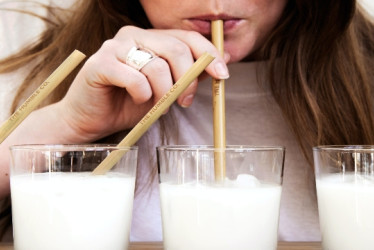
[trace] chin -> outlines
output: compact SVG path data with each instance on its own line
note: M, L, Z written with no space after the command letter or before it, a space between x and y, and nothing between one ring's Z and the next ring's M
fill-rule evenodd
M225 41L225 52L230 54L230 58L229 63L233 63L243 61L249 61L246 59L254 57L253 56L253 48L248 48L248 46L242 46L238 45L239 43L232 42L228 41Z
M234 51L226 50L228 51L224 51L230 54L230 59L228 63L234 63L244 61L249 61L247 60L250 56L251 58L251 54L244 54L238 51Z

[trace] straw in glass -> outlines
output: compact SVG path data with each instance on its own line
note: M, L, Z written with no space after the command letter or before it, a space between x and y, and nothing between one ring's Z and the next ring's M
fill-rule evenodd
M213 79L212 82L213 112L213 121L214 143L214 147L216 150L214 154L215 179L218 181L224 180L226 173L226 161L225 157L226 137L225 105L225 81L223 80ZM224 53L224 39L223 20L214 20L211 22L212 42L221 53L222 57Z

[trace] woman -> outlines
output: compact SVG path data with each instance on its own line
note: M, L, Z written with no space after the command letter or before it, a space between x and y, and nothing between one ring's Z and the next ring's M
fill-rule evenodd
M32 113L0 147L1 198L9 194L9 180L7 172L9 145L23 143L81 143L97 141L118 142L124 135L172 85L202 52L208 51L217 57L205 72L213 78L226 79L229 75L226 62L229 66L230 76L226 83L227 144L283 145L287 148L280 219L279 240L319 240L318 218L312 168L311 147L320 144L374 144L372 99L374 44L374 25L353 0L319 0L313 1L303 0L177 1L169 0L99 1L78 1L67 11L49 7L48 27L39 41L1 62L0 72L11 72L24 66L30 71L13 101L13 110L73 50L77 49L89 56L84 65L64 81L42 108ZM161 240L161 226L154 154L155 146L163 143L176 144L212 144L211 99L210 80L206 78L206 82L194 83L178 98L177 104L139 140L140 158L137 184L138 190L134 205L132 240ZM223 19L225 31L225 54L223 59L210 42L210 20ZM126 62L127 54L133 46L152 52L158 56L138 71Z

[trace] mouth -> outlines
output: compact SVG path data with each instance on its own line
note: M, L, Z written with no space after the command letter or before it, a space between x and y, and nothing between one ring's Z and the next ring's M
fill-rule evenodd
M192 30L196 31L204 35L210 35L211 31L211 22L214 20L223 20L223 25L225 34L229 33L230 32L236 28L242 20L241 18L238 18L225 15L203 15L205 16L200 16L189 18L187 19L190 24L191 31Z

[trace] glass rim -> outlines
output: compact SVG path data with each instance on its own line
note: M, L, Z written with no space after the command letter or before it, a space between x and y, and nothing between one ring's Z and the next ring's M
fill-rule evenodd
M343 152L356 151L358 150L363 151L369 151L374 150L374 145L321 145L313 147L313 151L339 151Z
M20 150L39 151L92 151L115 150L137 150L139 146L120 146L116 144L107 144L96 143L92 144L19 144L10 146L9 149L12 151Z
M216 148L212 145L162 145L155 148L158 150L181 151L192 151L196 150L203 151L212 151L223 150L220 148ZM243 150L250 151L285 151L285 147L283 146L270 146L242 145L225 145L227 146L223 149L226 151L234 151L238 150L243 151Z

